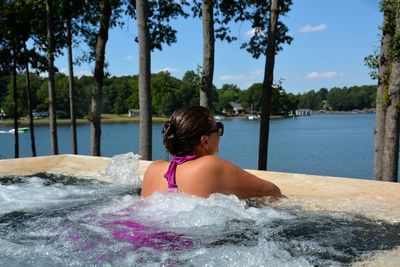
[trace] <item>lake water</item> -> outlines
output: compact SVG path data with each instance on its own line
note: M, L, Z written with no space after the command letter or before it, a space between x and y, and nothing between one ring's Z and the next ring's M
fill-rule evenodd
M272 120L270 126L270 140L268 170L288 172L368 179L373 179L374 136L375 114L321 114L311 116L286 119ZM220 144L220 156L244 168L257 169L259 133L259 121L255 120L235 119L223 120L225 131ZM118 124L102 124L102 156L110 156L130 152L138 153L139 123L122 123ZM38 155L51 155L49 126L36 126L35 131ZM162 144L161 131L163 123L155 123L153 127L153 159L165 159L167 154ZM90 155L90 125L78 125L78 146L79 154ZM58 125L58 134L59 150L60 154L71 153L70 125ZM14 158L14 140L12 134L4 133L0 135L0 158ZM31 157L29 132L20 135L20 157ZM5 126L0 124L0 130L9 130L13 126Z

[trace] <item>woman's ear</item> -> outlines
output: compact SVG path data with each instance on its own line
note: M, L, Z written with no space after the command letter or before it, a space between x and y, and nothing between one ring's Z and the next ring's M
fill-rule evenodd
M208 147L209 149L208 141L208 137L204 135L200 138L200 140L199 144L195 147L195 151L196 155L200 156L207 155Z
M202 135L204 136L201 136L200 143L202 147L207 148L208 148L208 137L206 135Z

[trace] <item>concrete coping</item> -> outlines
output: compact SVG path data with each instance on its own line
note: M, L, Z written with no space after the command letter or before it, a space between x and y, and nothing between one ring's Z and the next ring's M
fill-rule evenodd
M272 204L278 206L299 206L306 211L327 211L352 213L376 220L384 220L391 223L400 223L400 184L368 180L289 173L265 171L247 170L259 177L270 181L279 186L282 192L287 198ZM104 157L97 157L66 154L68 155L46 156L31 158L12 159L0 160L0 177L13 176L25 176L43 172L66 175L85 179L90 178L108 182L110 178L105 175L105 170L111 159ZM361 266L374 266L377 261L381 264L385 262L385 258L392 259L400 259L400 247L388 252L383 252L376 256L371 264L367 263ZM139 161L139 172L142 176L151 161Z

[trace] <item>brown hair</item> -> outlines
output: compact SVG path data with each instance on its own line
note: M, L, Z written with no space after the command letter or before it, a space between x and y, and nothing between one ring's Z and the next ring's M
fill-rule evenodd
M207 108L200 106L188 106L180 109L174 112L168 121L166 122L162 131L163 137L163 143L168 152L174 155L188 155L193 153L195 146L199 144L201 136L209 134L215 123L211 114Z

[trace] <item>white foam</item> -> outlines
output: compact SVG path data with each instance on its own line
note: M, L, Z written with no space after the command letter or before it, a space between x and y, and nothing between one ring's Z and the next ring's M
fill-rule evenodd
M282 223L297 217L288 212L275 209L268 205L257 208L248 206L246 202L232 195L213 194L207 199L181 193L156 193L146 199L114 191L117 187L94 182L92 183L64 185L60 183L47 185L48 181L37 177L23 179L23 183L7 185L0 185L0 215L15 211L35 211L39 209L48 209L51 216L28 217L21 225L0 225L4 230L0 232L0 265L15 265L44 266L67 265L79 266L86 265L118 266L141 265L148 266L171 265L218 266L311 266L304 256L291 255L285 248L290 247L298 248L298 251L315 251L331 255L338 255L334 248L321 246L312 240L271 240L280 230L275 221ZM178 238L178 246L181 239L194 245L181 251L169 250L161 251L150 246L133 249L131 243L119 240L113 234L109 226L116 222L132 222L144 227L143 234L166 233ZM83 206L93 202L96 208L64 210L70 206ZM341 265L333 261L325 260L321 263L328 265ZM134 234L136 230L123 225L122 229ZM243 236L243 242L239 239Z
M279 212L271 208L266 207L262 209L251 208L247 208L245 202L232 195L228 196L221 194L214 194L206 199L185 194L155 193L153 195L143 200L141 205L145 207L138 210L135 205L128 207L129 211L135 214L135 217L148 222L158 223L166 225L173 228L179 228L186 227L186 228L210 225L222 225L228 221L233 219L242 220L253 220L256 224L267 222L277 218L283 219L292 217L285 212Z
M194 253L187 255L190 263L195 266L269 266L273 267L278 266L312 266L307 260L302 257L293 257L286 251L278 247L275 243L266 241L260 241L256 246L252 247L232 246L228 246L212 248L207 248L197 251Z
M124 154L119 154L112 157L110 162L105 171L106 175L110 176L112 184L125 185L131 187L137 188L141 186L142 180L140 177L138 170L139 170L139 163L140 155L135 154L131 152Z
M99 195L108 191L98 183L94 182L85 186L77 185L72 185L54 184L50 186L46 186L46 180L38 177L34 177L30 178L22 178L23 183L19 183L10 185L0 185L0 215L3 214L15 211L24 211L35 210L43 208L48 208L88 201L92 201L98 197Z

